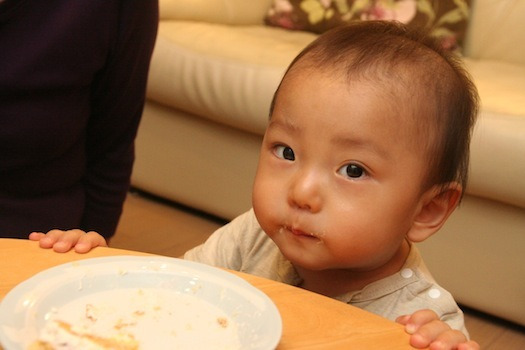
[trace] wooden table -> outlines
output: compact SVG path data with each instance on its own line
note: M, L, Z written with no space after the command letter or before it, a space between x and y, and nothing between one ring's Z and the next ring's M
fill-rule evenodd
M230 271L244 279L268 295L274 302L279 310L283 323L283 334L277 349L410 349L408 336L400 325L375 315L332 299L298 288L266 279L242 273ZM39 248L37 242L13 239L0 239L0 300L4 297L14 286L41 271L60 264L82 259L105 256L132 255L150 255L145 253L109 248L97 248L86 254L79 254L72 252L62 254Z

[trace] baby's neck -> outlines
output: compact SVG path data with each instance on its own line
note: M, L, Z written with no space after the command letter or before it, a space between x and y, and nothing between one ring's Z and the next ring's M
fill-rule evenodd
M405 241L402 246L393 258L387 263L376 269L368 271L357 271L349 269L341 269L323 270L319 271L304 269L299 266L294 266L297 272L303 281L300 287L317 293L331 297L339 296L350 292L359 291L369 284L387 277L401 270L408 256L410 249L409 243Z

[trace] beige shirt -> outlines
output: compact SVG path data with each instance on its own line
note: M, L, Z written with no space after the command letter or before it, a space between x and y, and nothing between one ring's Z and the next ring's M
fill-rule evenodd
M411 245L410 253L402 269L397 273L381 280L371 283L361 290L339 295L336 299L392 320L402 315L411 314L417 310L426 309L434 310L439 316L441 320L447 323L454 329L460 330L468 336L464 323L463 313L459 308L450 293L437 284L428 271L415 245ZM238 217L212 234L205 243L187 252L183 258L190 260L247 273L297 286L301 283L301 279L290 262L285 258L272 240L267 236L259 225L252 209Z

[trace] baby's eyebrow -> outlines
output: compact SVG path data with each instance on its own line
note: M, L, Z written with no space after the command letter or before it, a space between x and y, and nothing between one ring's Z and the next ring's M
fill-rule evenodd
M337 146L342 147L353 148L357 148L366 150L370 150L378 155L383 158L386 159L390 158L389 152L381 146L366 139L357 135L340 135L333 138L332 143Z
M300 130L300 129L297 124L286 118L280 118L278 119L274 119L270 120L268 127L269 128L274 128L283 129L290 132L295 132Z

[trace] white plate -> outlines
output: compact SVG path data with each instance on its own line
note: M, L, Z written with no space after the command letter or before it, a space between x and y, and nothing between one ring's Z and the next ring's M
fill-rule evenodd
M78 300L87 300L109 290L112 297L121 290L125 293L134 289L158 289L178 295L197 297L202 303L209 303L211 307L219 309L233 321L242 349L274 349L280 340L282 329L282 323L278 310L271 300L263 293L244 280L226 271L202 264L173 258L156 257L120 256L86 259L57 266L41 272L13 288L2 301L0 305L0 342L6 350L24 350L37 339L51 313ZM173 317L186 317L179 314Z

